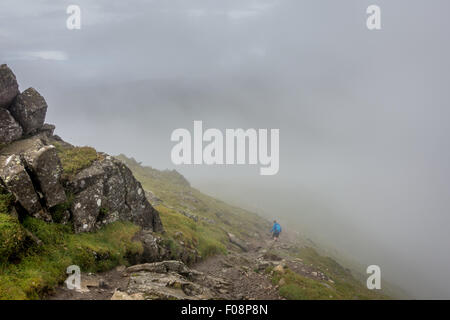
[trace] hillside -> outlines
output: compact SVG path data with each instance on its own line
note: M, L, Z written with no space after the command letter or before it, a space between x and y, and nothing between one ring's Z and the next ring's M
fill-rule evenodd
M206 195L192 187L186 179L176 171L160 171L147 166L142 166L134 159L119 154L116 158L121 160L128 166L147 192L149 200L159 212L168 237L176 243L182 242L196 244L203 258L215 253L232 256L238 252L238 257L249 261L242 263L247 277L254 273L265 273L277 290L281 298L292 299L386 299L384 295L368 290L362 282L354 277L349 269L344 268L332 258L322 256L306 241L300 235L284 234L279 244L273 245L269 233L271 223L256 214L231 205ZM231 242L226 233L231 233L244 242L247 252ZM280 263L264 264L271 259L283 261L284 269L282 274L271 271ZM205 272L212 266L207 263L206 270L200 262L200 269ZM226 261L217 268L216 272L230 261Z
M114 157L88 146L74 146L53 133L56 126L44 123L48 105L44 98L32 87L20 93L15 74L5 65L0 65L0 299L304 299L382 299L386 297L376 292L370 291L347 270L331 258L322 256L299 236L283 232L280 241L274 243L269 234L271 223L255 214L206 195L191 187L190 183L176 171L161 171L142 166L136 161L123 155ZM81 285L74 290L66 287L67 269L72 264L81 269Z

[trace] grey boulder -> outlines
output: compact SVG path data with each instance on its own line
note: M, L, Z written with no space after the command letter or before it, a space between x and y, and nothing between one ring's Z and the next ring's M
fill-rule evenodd
M6 64L2 64L0 67L0 108L7 108L10 106L14 99L19 93L18 84L16 78L14 74Z
M66 183L67 190L75 195L72 207L72 211L74 222L76 232L86 232L93 231L106 224L119 220L126 221L130 221L146 229L158 232L163 230L162 224L158 213L150 204L147 200L141 185L134 177L129 169L121 162L108 155L103 155L100 159L95 161L88 167L84 169Z
M44 98L33 88L29 88L17 96L14 102L9 109L12 115L19 123L22 127L25 135L28 135L37 131L43 126L45 119L47 108L47 104Z
M27 172L24 164L19 156L14 154L7 156L0 156L0 177L7 188L15 197L22 207L30 214L36 217L40 217L42 214L42 207L30 177Z
M66 197L65 192L60 182L60 178L62 173L62 167L54 145L42 145L34 149L28 149L23 155L28 168L35 175L38 186L44 197L46 204L49 208L66 201Z
M14 141L19 139L22 135L23 130L19 124L15 120L11 115L7 109L0 108L0 144L8 144Z

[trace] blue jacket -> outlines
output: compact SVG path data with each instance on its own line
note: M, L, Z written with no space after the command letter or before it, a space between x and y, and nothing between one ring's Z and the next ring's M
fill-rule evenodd
M280 224L276 223L275 223L272 228L271 231L271 233L275 232L277 233L281 233L281 228Z

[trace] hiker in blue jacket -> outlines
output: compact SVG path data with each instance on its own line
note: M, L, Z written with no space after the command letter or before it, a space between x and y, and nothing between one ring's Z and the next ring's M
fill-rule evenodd
M274 240L277 241L281 232L281 227L279 223L278 224L276 220L274 220L274 223L272 228L271 231Z

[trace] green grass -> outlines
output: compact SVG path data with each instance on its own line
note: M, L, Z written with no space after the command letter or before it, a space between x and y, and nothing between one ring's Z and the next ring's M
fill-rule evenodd
M139 231L139 227L127 222L116 222L106 226L95 233L74 234L69 226L65 226L58 224L50 224L34 218L28 217L23 221L23 226L29 230L42 240L43 245L30 247L20 253L18 262L0 262L0 300L9 299L37 299L54 288L58 284L65 280L67 276L65 272L68 265L78 265L83 272L99 272L108 270L120 264L128 264L126 259L128 255L139 253L143 251L141 243L132 241L133 236Z
M163 236L169 244L171 248L171 252L177 252L179 245L179 241L183 241L188 248L196 248L201 257L204 258L221 253L226 253L226 248L224 244L226 237L223 231L218 228L214 228L206 225L202 222L196 222L175 211L162 206L157 206L156 208L159 212L163 224L166 232Z
M60 143L55 142L54 144L57 150L58 156L60 159L63 169L64 175L68 176L72 176L74 175L83 169L89 166L96 160L100 157L96 150L94 148L86 146L82 147L75 147L71 148L63 147Z
M24 230L17 218L11 216L7 214L0 213L0 263L7 261L21 251L24 246L24 243L26 239L26 235Z
M307 247L297 249L295 256L301 258L304 264L310 266L312 265L315 270L318 270L325 274L328 278L332 279L334 283L322 280L317 280L313 278L307 278L288 269L285 274L278 273L274 273L272 280L276 285L283 277L285 284L279 288L279 294L287 299L299 300L308 299L341 299L352 300L356 299L360 300L373 299L389 299L389 297L378 291L369 290L351 274L350 270L346 269L339 264L332 258L319 255L313 248Z

